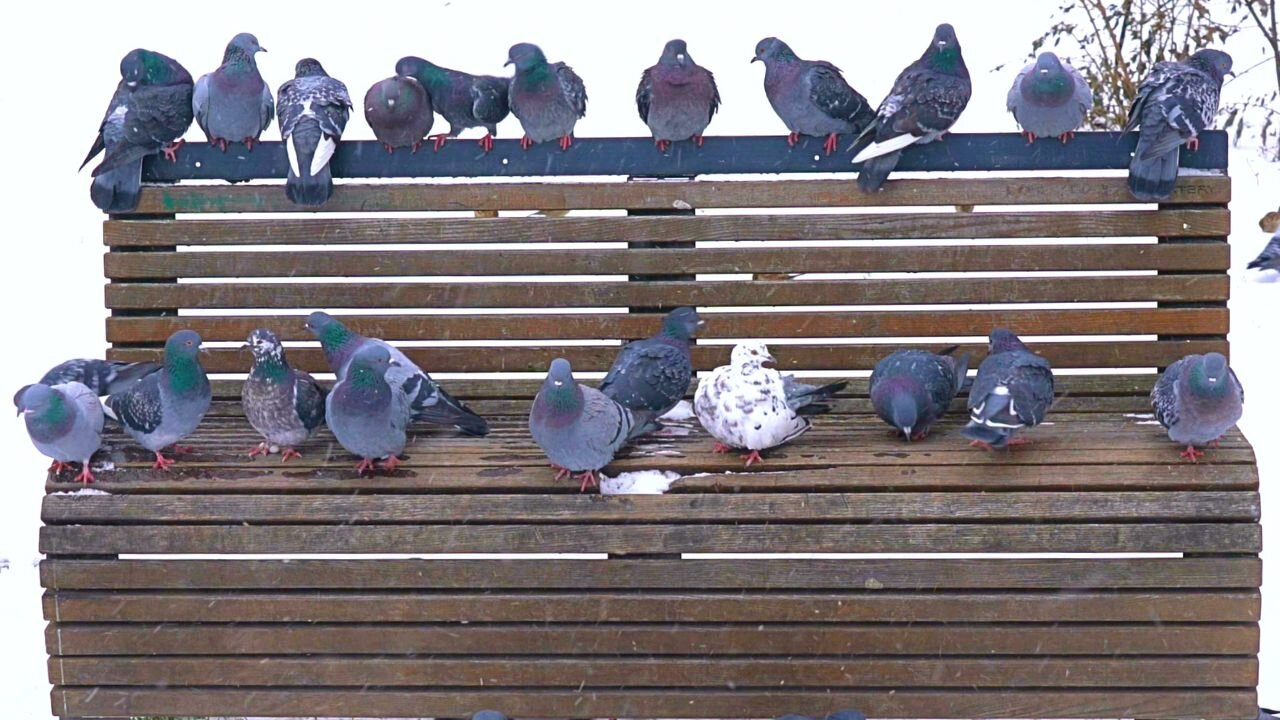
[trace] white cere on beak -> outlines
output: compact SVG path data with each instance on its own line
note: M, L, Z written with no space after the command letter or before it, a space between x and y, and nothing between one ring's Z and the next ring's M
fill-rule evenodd
M387 101L388 107L394 107L397 101L393 98L389 98Z
M553 380L553 385L557 387L563 386L563 381L559 380Z
M685 55L682 53L678 53L676 56L677 61L682 62L686 61L685 60Z

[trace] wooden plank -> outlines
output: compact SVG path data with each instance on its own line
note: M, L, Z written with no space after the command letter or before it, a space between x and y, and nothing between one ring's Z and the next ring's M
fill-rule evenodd
M1047 625L1017 624L774 624L540 624L536 625L300 624L50 623L45 635L49 655L232 655L236 654L463 655L539 654L544 655L691 655L702 657L721 655L785 656L1006 655L1256 655L1260 644L1257 624L1176 624L1144 625L1067 623Z

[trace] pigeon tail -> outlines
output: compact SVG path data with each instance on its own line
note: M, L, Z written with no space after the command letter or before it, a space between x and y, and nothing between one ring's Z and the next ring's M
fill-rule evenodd
M842 381L808 389L789 399L789 403L797 399L806 399L806 403L796 409L796 414L804 416L813 416L827 413L831 411L830 405L825 402L847 387L848 381Z
M327 162L311 175L317 156L317 150L324 139L320 125L312 118L303 118L295 128L289 139L285 142L290 164L286 185L286 196L296 204L313 206L322 204L328 200L332 193L333 186L331 172Z
M864 162L896 152L917 142L919 138L910 134L901 134L883 141L873 142L861 149L855 156L851 162L855 163Z
M659 431L665 427L662 423L658 421L658 415L652 411L642 410L631 410L633 424L627 439L631 440L644 435Z
M1168 199L1172 194L1176 183L1179 164L1179 150L1175 147L1172 151L1149 159L1144 159L1142 152L1135 152L1130 167L1128 183L1131 194L1137 199L1143 201L1158 201Z
M139 205L141 188L141 169L142 161L141 156L126 166L98 174L96 169L90 188L90 196L94 205L105 212L112 213L126 212L134 210Z
M872 157L864 162L858 173L857 184L860 189L865 192L874 192L880 190L890 174L896 167L901 155L901 151L895 151L889 154Z
M154 154L158 151L158 146L149 147L144 145L122 144L107 152L103 160L90 174L95 178L114 170L137 166L140 168L141 160L149 155Z
M443 425L452 425L465 434L476 436L486 436L490 430L487 421L461 403L445 393L442 388L438 388L435 394L437 401L429 406L414 409L413 419Z
M109 396L127 390L144 377L161 369L161 364L153 362L141 361L116 365L115 375L101 391Z

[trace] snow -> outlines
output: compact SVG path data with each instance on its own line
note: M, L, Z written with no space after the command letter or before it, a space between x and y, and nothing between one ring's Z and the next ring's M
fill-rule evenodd
M645 470L623 473L613 478L603 477L600 486L601 493L605 495L658 495L663 494L670 488L673 483L681 478L679 474L669 471Z
M673 409L659 418L661 421L682 421L694 418L695 414L691 403L686 400L681 400Z
M51 493L49 495L58 496L109 496L113 494L102 490L90 487L85 487L74 491L63 491Z

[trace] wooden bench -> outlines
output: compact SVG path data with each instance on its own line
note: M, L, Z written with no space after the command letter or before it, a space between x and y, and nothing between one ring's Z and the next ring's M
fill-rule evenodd
M519 717L751 718L858 707L872 717L1254 718L1256 707L1261 532L1255 454L1236 431L1199 464L1187 464L1147 414L1154 371L1186 353L1229 350L1226 137L1213 132L1182 163L1208 172L1183 177L1172 200L1158 207L1132 204L1123 177L1133 139L1086 133L1068 145L1007 135L961 135L905 154L902 169L949 172L891 181L882 194L862 195L848 177L726 178L706 174L848 172L848 156L822 157L813 140L791 152L780 138L715 138L663 158L647 140L583 140L567 153L503 142L487 157L466 143L390 158L372 143L344 143L334 162L338 177L364 177L313 212L290 205L278 183L198 184L192 179L283 176L284 152L267 142L245 159L188 143L178 164L148 164L148 185L137 213L104 222L107 331L111 358L151 359L172 330L191 326L211 345L210 372L243 374L250 360L236 349L253 327L269 326L290 342L289 360L308 371L328 371L301 319L316 307L352 312L351 327L398 343L420 340L406 351L494 424L487 439L415 426L402 470L362 479L327 430L302 448L301 462L245 457L256 438L240 413L236 379L217 379L215 406L173 472L149 470L150 455L113 432L94 495L50 477L40 538L53 714L69 718L137 715L457 717L488 707ZM693 357L700 371L725 363L732 338L767 338L784 369L854 376L848 391L811 432L746 472L691 422L636 444L606 471L671 470L683 476L666 495L604 497L556 480L525 430L529 403L551 358L565 355L580 373L605 371L622 340L653 333L659 311L697 304L708 321ZM960 435L963 401L928 441L906 445L870 414L865 373L892 346L940 347L957 339L980 360L992 325L1009 325L1058 368L1060 397L1032 446L995 454L971 449ZM471 174L467 183L397 180ZM704 179L625 180L618 173ZM536 211L574 211L568 217L529 217ZM502 176L565 176L503 183Z

